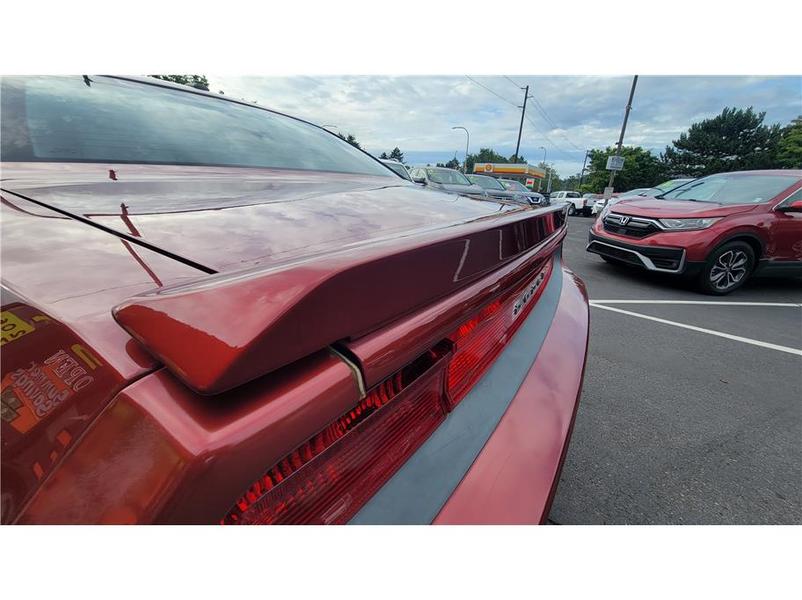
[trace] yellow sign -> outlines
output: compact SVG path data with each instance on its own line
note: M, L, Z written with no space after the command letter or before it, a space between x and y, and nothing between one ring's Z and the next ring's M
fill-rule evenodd
M499 175L519 175L534 178L543 179L546 175L545 171L536 167L532 166L527 163L474 163L474 173L493 173Z
M2 311L0 314L0 329L2 332L2 336L0 340L0 346L4 345L13 341L35 330L35 328L18 317L12 311Z

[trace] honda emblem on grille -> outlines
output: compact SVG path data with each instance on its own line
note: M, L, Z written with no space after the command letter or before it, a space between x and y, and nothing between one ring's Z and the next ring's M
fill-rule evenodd
M620 216L620 225L625 225L630 221L630 217L628 216Z

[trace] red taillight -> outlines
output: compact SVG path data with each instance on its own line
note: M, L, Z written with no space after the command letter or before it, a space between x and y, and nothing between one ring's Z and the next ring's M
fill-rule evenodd
M450 343L444 342L377 386L352 409L283 458L251 486L222 520L222 524L338 524L348 522L366 502L424 442L445 418L447 412L460 401L498 355L524 320L541 293L551 272L550 260L535 276L486 305L475 316L461 324L449 337Z
M446 379L447 387L447 397L450 407L455 406L467 393L498 355L524 320L544 288L551 270L550 261L535 276L512 292L486 306L475 316L458 327L448 338L454 343L453 354L448 366Z
M300 446L274 466L245 493L221 522L225 524L339 524L347 522L375 492L421 444L446 416L442 399L443 369L439 359L443 353L431 352L375 388L358 405Z

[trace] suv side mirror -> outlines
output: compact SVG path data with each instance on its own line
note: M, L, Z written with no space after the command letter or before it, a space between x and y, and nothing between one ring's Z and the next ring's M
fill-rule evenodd
M787 212L798 213L802 213L802 200L796 200L784 206L781 206L777 208L778 211Z
M413 175L412 180L416 183L426 185L426 181L425 177L414 177Z

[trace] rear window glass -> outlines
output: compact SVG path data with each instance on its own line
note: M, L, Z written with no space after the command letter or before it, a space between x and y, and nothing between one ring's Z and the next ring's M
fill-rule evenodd
M426 172L428 179L435 183L442 184L470 185L470 181L462 174L456 171L449 169L437 169L427 168Z
M505 190L505 187L495 179L490 177L482 176L470 175L466 177L472 182L479 185L484 189L499 190Z
M105 77L56 77L2 78L2 144L0 151L2 161L105 162L282 168L357 173L393 177L380 163L327 131L287 116L223 99L175 89Z

